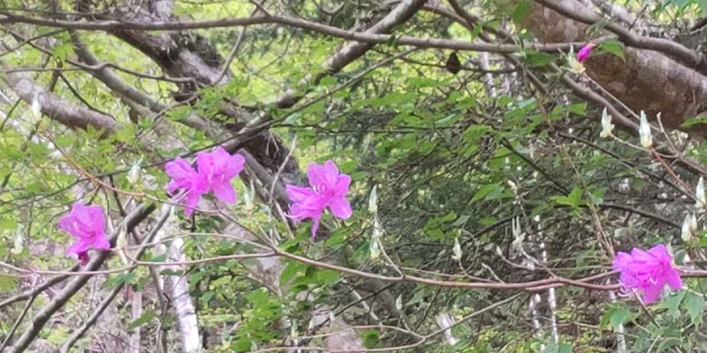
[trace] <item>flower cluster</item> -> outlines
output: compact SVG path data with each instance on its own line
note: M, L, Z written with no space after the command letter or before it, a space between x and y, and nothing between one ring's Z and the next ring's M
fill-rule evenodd
M666 284L674 290L679 290L682 286L682 281L678 271L673 267L672 258L663 244L659 244L646 251L636 248L633 249L630 254L622 252L618 253L613 262L613 269L620 272L620 282L625 289L635 289L643 294L643 299L645 303L652 303L659 299Z
M236 195L231 180L241 172L245 163L245 159L240 154L230 155L223 148L219 147L212 152L200 152L197 156L197 170L193 169L190 164L179 157L166 165L166 172L172 179L167 187L169 192L173 193L178 189L186 190L186 194L183 200L186 215L191 215L202 195L211 192L221 201L231 204L236 202Z
M311 231L313 236L315 235L320 223L320 219L324 209L328 207L334 216L341 219L347 219L352 215L352 211L349 201L345 198L348 193L351 180L350 176L345 174L340 174L338 169L332 160L328 160L324 165L312 164L309 167L307 172L310 188L286 185L286 193L293 203L290 208L290 217L297 220L312 219L313 223Z
M69 215L64 217L59 220L59 227L78 239L74 244L67 249L67 256L73 255L77 255L83 266L89 261L88 249L106 250L110 248L110 244L105 233L105 220L100 206L85 206L79 202L74 204Z

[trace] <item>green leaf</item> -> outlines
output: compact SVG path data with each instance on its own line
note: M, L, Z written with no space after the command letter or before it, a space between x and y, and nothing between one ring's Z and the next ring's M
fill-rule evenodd
M0 292L4 292L7 293L15 289L17 284L17 282L16 278L7 276L0 275Z
M552 342L552 343L547 344L545 348L541 353L572 353L573 351L573 346L572 344L562 343L556 343Z
M130 323L128 325L126 330L131 331L138 327L150 322L154 317L154 312L151 310L147 310L149 311L144 312L141 316Z
M581 199L582 191L578 188L574 188L571 193L567 196L552 196L550 199L561 205L566 205L575 208L581 205Z
M587 103L581 103L579 104L574 104L567 106L567 110L571 113L582 116L586 116L586 113Z
M297 262L292 261L287 263L280 276L280 285L285 286L293 277L299 273L304 271L306 269L307 265Z
M132 282L136 275L135 272L130 272L128 273L124 273L113 276L107 280L103 283L102 288L108 288L115 287L119 285L127 284Z
M554 55L542 52L530 51L526 51L525 56L525 61L531 66L538 67L547 65L557 60L557 57Z
M597 48L600 49L616 56L620 58L625 61L624 52L624 45L622 42L615 40L610 40L601 43Z
M252 342L250 339L243 337L231 344L231 349L237 352L248 352L251 350L251 346Z
M667 309L671 313L677 313L679 309L685 295L686 291L680 291L672 295L671 295L665 300L656 305L656 308L663 308Z
M707 116L699 116L697 117L691 118L684 121L680 126L682 128L687 128L694 125L707 123Z
M318 271L316 276L318 280L322 282L323 284L328 285L334 284L336 282L340 279L340 275L339 272L333 270L323 269L325 270L320 270Z
M160 275L167 276L182 276L184 273L185 272L181 270L165 269L161 271L160 270Z
M487 184L489 185L485 185L478 191L477 191L472 199L472 203L474 201L478 201L485 198L487 195L499 193L503 191L503 187L497 184Z
M525 21L528 17L531 11L531 3L528 1L524 1L516 5L514 9L513 8L512 18L514 22L519 23Z
M704 309L705 305L705 300L702 296L687 292L685 296L683 303L683 307L687 312L691 319L694 325L701 322L702 313Z
M624 307L620 307L613 311L610 316L610 320L611 326L615 329L629 320L631 316L631 311Z
M379 330L371 329L369 330L363 331L361 334L361 339L362 337L364 343L364 347L370 349L375 348L378 344L380 340L380 334Z
M321 80L319 84L322 86L332 86L336 84L337 83L337 79L334 77L328 75L321 79Z

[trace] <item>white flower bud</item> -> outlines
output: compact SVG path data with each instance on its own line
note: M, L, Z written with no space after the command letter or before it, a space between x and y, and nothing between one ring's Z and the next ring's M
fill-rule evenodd
M22 253L23 249L24 233L21 225L19 225L16 230L15 233L13 245L13 248L11 249L11 253L15 255L18 255Z
M652 137L651 128L648 123L647 118L644 111L641 111L639 131L640 136L641 144L644 148L649 148L653 145Z
M143 157L141 157L130 169L127 177L128 181L132 184L135 184L140 179L141 175L141 166L140 166L143 159Z
M370 194L369 200L369 204L368 209L370 213L375 214L376 214L378 210L377 199L377 186L378 185L374 186Z
M612 121L612 116L608 113L606 108L604 108L602 112L602 118L601 122L602 130L600 134L600 137L604 138L608 138L612 136L612 132L615 126L611 123Z
M381 252L380 246L378 238L374 236L374 237L371 238L370 245L370 257L372 261L375 261L379 259Z
M685 242L689 242L692 238L691 219L692 218L690 214L687 214L685 218L682 226L681 235L681 239Z
M454 253L452 258L456 261L460 261L462 257L462 251L458 238L455 238L455 241L453 249L453 253Z

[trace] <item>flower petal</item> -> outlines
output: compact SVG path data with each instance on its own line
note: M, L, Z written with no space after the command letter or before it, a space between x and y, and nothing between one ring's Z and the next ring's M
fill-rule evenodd
M228 181L224 181L226 182L213 184L212 187L215 196L222 201L227 203L232 204L236 202L236 194L232 185Z
M346 196L348 193L351 181L351 177L350 176L345 174L342 174L337 177L336 187L335 185L334 195L342 197Z
M180 157L177 157L175 160L170 162L165 165L165 170L167 175L176 180L182 180L189 179L195 175L196 173L189 163L188 163Z
M622 252L618 252L612 263L612 267L614 271L623 271L629 268L631 264L633 259L632 258L628 253Z
M660 295L662 291L663 287L662 285L653 285L647 287L643 289L643 293L644 293L643 299L646 304L649 304L654 302L660 298Z
M325 178L324 173L325 175L324 167L313 162L308 168L307 174L309 181L310 185L314 188L318 188L325 184Z
M324 173L323 177L326 184L329 188L334 189L336 188L339 174L339 170L333 161L327 160L324 165Z
M352 214L352 210L349 201L343 197L335 198L330 201L329 207L332 214L336 217L340 219L348 219Z
M99 250L106 250L110 249L110 243L107 238L106 234L103 233L97 236L96 236L91 239L91 244L94 249Z
M79 253L87 252L90 246L90 239L86 238L81 238L78 240L68 248L66 252L67 256L74 254L81 254Z
M311 218L313 221L311 231L312 237L314 237L315 236L320 224L320 218L319 216Z
M201 194L197 192L194 190L189 190L189 191L184 200L183 199L183 203L185 207L185 215L190 216L198 204Z
M671 289L676 290L680 290L682 287L682 281L678 271L674 269L670 268L665 275L665 279L667 284L669 285Z
M224 171L227 180L229 180L236 176L240 174L243 169L245 162L245 158L239 154L235 154L231 156L229 161Z
M70 215L68 215L61 218L58 223L60 228L64 231L72 235L73 236L77 237L79 236L74 234L78 234L77 223L74 217Z
M212 175L215 168L215 162L212 154L205 152L199 152L196 158L197 162L198 174L205 175Z
M293 185L286 185L286 192L288 196L292 202L300 202L304 200L309 197L311 197L315 195L314 191L310 188L300 187Z
M664 244L658 244L647 251L653 256L660 261L666 261L666 259L669 263L672 259L667 249Z

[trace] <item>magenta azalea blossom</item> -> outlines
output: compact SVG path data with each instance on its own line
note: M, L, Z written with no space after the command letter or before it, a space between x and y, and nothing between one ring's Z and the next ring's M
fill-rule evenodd
M584 62L590 55L592 51L595 46L596 45L592 43L588 43L583 47L580 50L577 55L577 60L580 62Z
M89 258L87 253L89 249L106 250L110 248L110 244L105 233L105 220L100 206L85 206L79 202L73 205L70 214L60 219L59 224L60 228L78 239L74 244L67 249L67 255L76 254L84 266L87 263Z
M207 191L213 191L214 195L222 201L231 204L236 202L236 193L231 183L231 179L238 175L243 169L246 160L240 154L230 155L220 146L211 153L200 152L197 157L197 163L200 175L203 175L206 180L208 187Z
M205 177L196 172L186 161L179 157L165 165L166 172L172 179L167 187L169 192L173 193L178 189L182 189L186 190L186 194L182 202L185 207L185 211L186 215L191 215L199 200L202 194L208 192L208 184Z
M623 287L629 289L635 289L643 293L643 298L646 303L652 303L659 299L661 293L666 284L674 290L679 290L682 286L682 281L678 271L672 266L672 258L663 244L658 244L646 252L637 248L632 249L631 254L620 252L618 253L613 262L613 269L620 272L620 281Z
M348 219L352 214L352 210L349 202L346 198L351 181L350 175L340 174L338 169L333 161L329 160L323 166L314 163L310 165L307 174L311 188L300 187L292 185L286 185L286 191L288 196L293 203L290 207L289 216L297 220L313 219L312 234L314 237L319 226L321 215L325 208L328 207L334 216L341 219Z
M168 191L173 194L176 189L183 189L187 192L184 201L186 215L190 215L196 207L201 196L212 191L216 197L227 203L236 203L235 191L230 181L242 171L245 161L241 155L237 154L231 156L221 146L212 152L200 152L197 156L197 163L198 171L194 170L187 162L178 157L173 161L166 164L166 172L172 179L168 185Z

